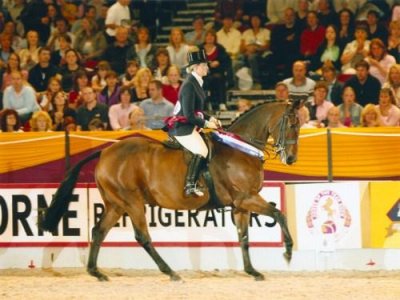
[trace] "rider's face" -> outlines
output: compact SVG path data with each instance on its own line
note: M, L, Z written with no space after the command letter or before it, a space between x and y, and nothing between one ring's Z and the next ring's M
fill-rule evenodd
M206 76L208 72L209 68L208 69L208 64L206 63L201 63L197 65L195 70L198 75L202 77Z

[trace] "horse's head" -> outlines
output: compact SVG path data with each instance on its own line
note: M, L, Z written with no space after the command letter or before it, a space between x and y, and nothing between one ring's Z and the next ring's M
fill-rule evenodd
M290 165L297 161L297 155L298 147L297 143L299 134L300 124L298 117L297 112L302 103L301 101L290 101L286 106L281 115L276 116L276 122L270 126L270 133L274 140L274 146L276 154L280 156L282 163Z

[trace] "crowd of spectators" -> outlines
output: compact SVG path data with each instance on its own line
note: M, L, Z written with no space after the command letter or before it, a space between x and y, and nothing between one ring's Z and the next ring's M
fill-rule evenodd
M400 126L400 7L395 0L382 1L364 0L351 1L319 0L238 0L216 1L213 21L207 23L201 14L193 19L192 30L185 32L179 27L172 27L167 45L163 46L154 43L158 30L156 21L161 8L153 5L162 5L157 1L123 0L3 0L0 9L0 79L1 83L0 120L2 132L34 131L158 129L163 127L163 119L172 114L183 78L186 76L187 52L193 44L205 50L209 63L210 71L204 82L210 110L226 109L226 91L233 88L267 89L277 87L277 98L282 99L287 89L287 98L302 96L309 98L301 113L303 127ZM241 101L239 107L251 107L246 101ZM243 85L242 80L247 80L251 85Z

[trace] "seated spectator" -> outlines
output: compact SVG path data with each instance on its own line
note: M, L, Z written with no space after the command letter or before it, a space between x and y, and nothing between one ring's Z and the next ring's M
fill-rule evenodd
M115 42L108 45L103 54L101 59L109 62L111 66L111 69L115 71L118 75L122 75L126 70L127 54L128 50L132 47L128 39L129 35L128 36L129 32L127 28L121 26L116 29Z
M137 42L132 46L128 49L126 57L127 60L135 60L139 63L140 67L146 67L152 69L154 65L154 63L156 52L156 47L151 43L149 29L146 27L140 27L137 31Z
M149 85L149 90L150 98L142 101L139 105L144 111L146 118L146 126L152 129L161 129L165 126L164 119L169 116L173 116L174 105L164 98L162 94L162 86L161 82L156 80L152 80Z
M338 16L336 12L332 6L332 2L329 0L319 0L317 4L317 7L319 23L326 28L328 25L332 25L337 23L337 20Z
M341 120L340 119L340 112L338 107L334 106L333 106L328 110L327 117L327 128L345 128L346 126L342 124Z
M11 85L11 73L14 71L20 71L23 77L23 81L27 84L28 76L28 71L24 70L21 69L20 63L20 59L17 53L14 52L9 55L8 59L4 72L2 76L2 86L1 91L3 92L5 88Z
M94 22L94 25L97 27L96 21L98 13L98 10L100 10L100 7L96 7L92 2L96 2L96 0L94 1L89 1L93 4L91 5L86 5L84 6L83 17L79 19L72 23L71 30L71 32L75 34L77 40L78 37L77 32L84 26L83 24L85 19L89 21L90 22ZM102 0L99 1L102 2Z
M88 126L91 120L98 118L104 123L104 127L107 128L108 124L108 107L104 104L98 103L97 100L96 95L94 91L90 86L83 87L82 93L83 103L77 110L76 117L77 115L77 130L82 130L86 131L90 129Z
M66 34L62 34L57 37L57 38L59 45L59 49L54 51L53 52L52 50L50 63L60 68L64 66L66 63L65 55L66 51L70 49L71 48L71 44L72 42L70 37Z
M400 108L399 108L395 105L395 101L392 93L390 89L385 88L380 91L379 98L379 103L377 106L378 110L379 108L381 123L382 121L383 126L399 126L400 124Z
M400 107L400 65L398 64L394 64L396 65L391 66L389 70L387 81L384 83L382 87L391 89L392 92L396 102L396 106Z
M165 98L173 104L175 105L175 104L178 100L178 96L180 88L182 84L182 80L180 75L180 71L179 67L175 65L171 65L168 70L167 73L167 80L162 86L162 93Z
M184 36L185 39L189 46L190 45L195 46L199 46L204 42L206 30L204 28L204 17L200 15L198 15L194 17L192 24L193 30L186 33Z
M340 113L340 120L343 125L347 127L356 127L360 125L360 119L362 108L363 107L356 102L356 96L355 92L351 86L348 86L344 88L342 96L342 103L337 107Z
M74 48L81 54L82 62L85 66L93 66L102 56L107 46L107 42L103 33L103 32L97 30L97 26L95 21L87 18L83 18L81 27L76 33L76 37L74 45L73 43Z
M24 69L29 70L35 65L39 62L39 51L41 47L40 48L39 36L38 32L34 30L31 30L26 33L27 46L26 48L22 48L18 53L21 59L21 68Z
M154 78L154 79L158 80L163 81L168 69L171 64L168 52L166 48L161 47L157 49L155 60L155 65L153 69L152 70Z
M238 30L233 27L233 16L229 15L223 15L223 26L216 34L218 43L223 46L230 57L232 61L233 66L236 66L237 59L240 52L241 34Z
M216 109L226 108L226 92L227 86L233 86L234 82L232 77L232 63L230 57L223 46L217 42L217 36L215 30L211 29L206 32L204 44L199 48L204 50L208 61L209 71L207 75L204 79L204 88L210 91L210 104Z
M101 103L105 104L109 107L112 105L117 104L119 101L120 86L118 82L118 77L117 73L113 71L109 71L106 76L105 79L106 81L106 85L104 89L99 93L98 94L98 102Z
M290 8L294 10L296 10L295 17L296 17L296 22L297 22L300 29L302 32L307 26L307 15L310 10L315 10L311 2L307 0L299 0L298 3L298 8L296 9L295 6L287 6Z
M10 20L5 22L4 27L2 34L7 35L9 35L11 40L11 47L14 51L18 53L26 44L26 42L21 36L20 32L16 32L18 31L16 27L18 22L14 22Z
M382 123L379 109L373 104L367 104L363 109L361 113L361 127L379 127L383 126L383 123Z
M152 75L150 69L146 68L140 68L134 78L133 100L134 102L143 100L149 98L149 92L148 90L150 82L153 80Z
M282 23L282 19L284 12L285 9L289 7L293 8L293 9L297 10L298 6L298 0L268 0L267 3L267 15L269 22L275 24Z
M389 32L388 43L387 41L388 46L387 49L389 54L393 56L396 60L396 63L400 63L400 20L394 20L390 22L389 27Z
M289 89L288 84L287 84L283 82L278 82L275 86L275 96L276 100L288 100L289 98Z
M90 86L89 78L85 70L80 70L78 71L77 71L74 78L74 82L73 89L69 92L68 96L68 100L69 106L73 109L80 107L83 102L82 93L84 88L88 86Z
M336 74L336 70L333 66L329 65L327 65L322 67L322 78L328 85L328 91L327 100L331 102L336 106L340 104L341 102L342 92L343 88L343 84L337 80Z
M25 84L24 85L22 73L19 71L13 71L11 74L11 85L6 88L4 92L3 99L3 108L7 110L7 108L16 110L19 116L21 123L23 124L30 119L32 113L41 109L39 105L36 100L35 90L29 85Z
M325 34L325 28L319 24L318 14L314 11L309 11L307 14L307 26L301 34L300 39L300 53L303 59L308 61L312 61L314 59L318 49L324 40Z
M328 85L324 82L320 81L315 84L314 90L314 94L311 101L306 104L309 110L310 114L310 120L315 122L316 127L325 127L327 122L327 115L330 108L334 106L332 103L326 100L327 95L328 91Z
M21 128L21 124L18 113L13 109L4 109L0 114L0 132L24 132Z
M345 74L355 74L355 65L359 62L363 60L368 56L370 43L367 39L368 35L367 30L365 24L360 24L356 27L354 35L356 39L346 45L341 56L341 60L342 66L341 71Z
M269 50L270 44L270 30L261 27L261 16L254 14L250 18L250 22L251 28L247 29L242 33L240 49L240 54L238 58L239 62L237 63L241 66L246 66L250 68L253 81L256 86L261 86L261 72L262 62L265 58L265 56Z
M64 130L69 132L73 131L77 131L77 127L76 120L74 118L70 117L66 117L64 120L64 125L63 123Z
M48 111L52 120L53 126L52 131L65 131L65 120L67 117L71 117L76 120L76 111L68 106L68 95L62 91L55 92L51 100L51 104L52 109Z
M251 101L247 99L238 99L237 102L237 116L251 109L253 106Z
M143 109L138 106L134 106L133 110L130 113L128 117L129 117L129 126L123 129L125 130L151 130L150 128L146 127L145 121L145 117Z
M8 61L10 54L14 52L14 48L13 50L11 46L12 41L12 37L8 34L4 33L1 33L0 36L0 68L4 68L6 65Z
M60 47L58 37L61 35L65 34L69 36L71 40L71 45L74 45L75 41L75 35L71 32L69 30L69 25L66 19L62 17L57 17L55 21L55 29L52 31L50 36L47 42L47 46L53 51L60 49Z
M310 122L310 114L308 108L304 105L298 109L298 110L297 114L299 119L300 127L301 128L316 128L315 122Z
M368 39L370 40L378 38L379 39L385 43L387 43L388 37L388 31L385 25L379 23L380 19L378 12L375 10L369 10L367 14L367 18L366 20L368 28Z
M51 100L57 92L62 91L61 82L61 81L58 77L54 76L49 79L48 84L47 90L39 94L38 101L42 109L46 111L49 111L53 109Z
M36 91L36 92L40 93L46 91L48 84L49 79L54 76L60 76L60 72L58 68L50 63L51 53L50 48L44 47L39 49L39 61L31 70L30 68L29 74L28 81Z
M132 96L131 91L129 87L122 87L120 91L119 98L119 103L112 105L109 109L109 118L110 126L112 130L120 130L125 128L129 126L129 114L138 106L132 103L131 102Z
M352 41L354 37L355 25L354 14L350 9L346 8L344 8L338 12L338 43L342 53L346 45Z
M65 92L70 92L73 88L74 83L74 79L78 71L85 71L85 70L81 65L80 57L78 52L74 49L70 49L66 51L65 56L66 63L62 68L60 72L62 77L62 87Z
M370 50L368 55L365 59L370 65L369 73L380 81L382 85L386 80L390 67L396 63L395 58L391 55L387 53L386 47L384 43L379 39L372 39L370 43Z
M105 78L108 72L111 71L111 67L109 63L106 61L101 61L97 64L96 68L96 72L91 79L91 85L95 92L97 93L102 91L106 86L106 80Z
M34 113L33 113L32 117L30 120L30 128L32 132L48 132L52 131L52 121L49 115L46 111L38 111Z
M293 65L292 69L293 77L283 80L283 84L284 83L288 86L290 94L302 96L307 95L312 95L315 85L315 81L307 77L306 78L307 68L305 62L301 61L296 61Z
M356 94L356 98L358 102L362 107L369 103L374 103L374 104L378 103L379 96L379 92L381 88L381 85L378 79L373 76L369 74L369 65L364 59L355 65L356 73L353 77L346 81L345 86L351 86L354 90Z
M106 130L106 126L105 125L102 121L102 120L98 118L95 118L90 121L88 127L90 132L91 131L102 131Z
M184 70L188 63L187 58L187 54L189 49L189 45L185 42L183 30L177 27L172 28L170 33L169 44L166 48L168 52L171 64L177 65L181 70L182 75Z

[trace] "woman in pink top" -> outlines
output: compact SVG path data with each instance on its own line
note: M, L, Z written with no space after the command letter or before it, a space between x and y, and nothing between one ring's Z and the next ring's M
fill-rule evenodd
M393 95L391 90L387 88L383 88L380 92L379 100L379 104L377 106L380 112L381 116L381 120L383 124L383 126L399 126L400 124L400 110L395 104L394 96Z
M368 55L365 59L370 65L369 73L380 81L383 85L386 80L390 67L394 65L396 62L395 58L391 54L387 54L387 50L385 45L380 39L376 38L371 40L370 45L370 50Z

